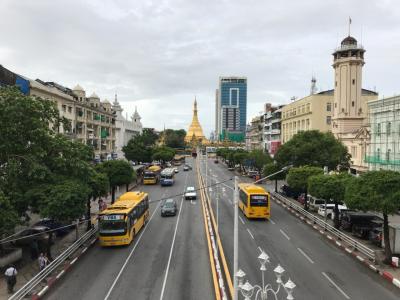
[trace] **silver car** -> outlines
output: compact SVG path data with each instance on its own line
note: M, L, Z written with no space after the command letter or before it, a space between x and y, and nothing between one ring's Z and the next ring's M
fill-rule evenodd
M178 210L177 207L176 201L172 198L164 200L161 206L161 215L162 217L167 216L175 216Z

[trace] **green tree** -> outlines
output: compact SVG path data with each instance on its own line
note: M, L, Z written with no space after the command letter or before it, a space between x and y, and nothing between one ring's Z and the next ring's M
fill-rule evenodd
M272 161L271 157L262 150L251 150L253 151L249 152L248 157L252 162L253 165L260 174L262 173L262 170L265 165L272 162Z
M348 185L347 183L344 201L349 208L358 209L366 211L373 211L382 213L383 217L383 226L385 250L385 263L390 264L392 254L389 236L389 227L388 216L395 214L400 206L400 173L398 172L387 170L366 172L357 178L352 178Z
M146 147L150 147L154 146L156 142L159 138L159 135L153 130L155 129L148 128L144 128L141 135L139 136Z
M165 144L167 147L174 148L184 148L185 144L185 143L184 139L186 135L186 131L182 129L181 130L177 130L167 129L165 132Z
M17 213L14 208L11 204L9 200L4 194L4 193L0 191L0 239L5 238L8 234L12 233L14 228L18 223L18 217ZM2 250L0 243L0 255Z
M335 169L339 166L345 168L349 167L350 156L345 146L330 133L322 133L316 130L309 131L302 131L293 136L293 138L279 148L275 156L275 160L282 166L288 165L292 165L296 167L307 165L321 167L328 166L329 169Z
M161 161L163 164L168 161L171 161L175 155L175 150L169 147L167 147L163 146L163 147L156 148L153 150L154 152L152 156L152 159L157 161Z
M341 174L325 175L317 175L309 177L308 182L308 192L312 195L318 198L333 201L335 206L334 209L334 224L335 228L339 228L339 214L338 207L339 203L344 202L344 198L346 185L351 176L346 173Z
M115 201L115 193L116 187L124 184L128 184L132 182L135 178L134 170L132 168L129 162L122 160L110 160L112 161L107 161L97 165L96 168L99 172L106 174L109 180L109 184L111 188L112 199L111 203L113 204Z
M304 208L308 211L308 203L307 199L308 191L308 181L309 177L316 175L320 175L324 173L323 172L322 168L320 168L312 166L304 166L296 168L291 168L288 173L286 180L289 186L295 189L300 190L304 192L305 196Z
M235 165L238 164L240 165L241 170L243 170L243 166L245 161L248 157L248 152L244 151L237 151L233 154L233 158Z
M268 163L263 167L263 176L265 177L278 172L281 171L282 168L276 163L272 162ZM275 182L275 192L278 192L277 186L278 180L284 180L286 177L287 172L285 171L284 171L270 177L269 178L270 180L274 180Z

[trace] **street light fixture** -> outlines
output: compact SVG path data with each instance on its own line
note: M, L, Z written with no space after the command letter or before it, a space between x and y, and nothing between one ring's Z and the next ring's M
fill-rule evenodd
M278 300L278 295L282 286L287 294L287 300L294 300L293 291L296 286L293 281L289 278L287 282L283 284L282 276L285 271L283 267L279 265L274 269L274 274L275 272L277 286L276 290L273 289L272 284L264 284L264 274L267 269L266 265L270 263L268 255L263 251L258 257L260 264L260 270L262 273L262 286L258 285L254 285L254 286L247 281L243 284L245 273L240 269L234 274L238 282L238 288L243 297L247 300L251 300L252 297L255 291L256 292L254 300L260 299L263 300L267 300L269 293L273 295L275 300Z

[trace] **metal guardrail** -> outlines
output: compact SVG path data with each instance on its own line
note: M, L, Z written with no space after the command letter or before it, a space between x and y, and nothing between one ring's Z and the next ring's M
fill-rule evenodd
M368 247L349 236L345 234L331 225L323 221L323 220L302 208L302 207L294 203L278 193L272 192L271 195L288 206L294 210L298 212L311 221L315 224L317 224L326 231L329 232L338 239L345 242L356 250L365 255L371 260L375 262L376 259L374 250Z
M88 231L83 235L74 243L67 249L51 262L46 268L41 271L10 297L9 300L17 300L22 299L29 294L44 280L58 267L63 263L87 241L97 233L97 228L96 226L89 231Z

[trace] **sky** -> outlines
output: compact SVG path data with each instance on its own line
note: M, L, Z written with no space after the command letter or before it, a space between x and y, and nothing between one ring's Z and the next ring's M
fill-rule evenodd
M114 0L0 0L0 64L12 71L30 78L56 82L71 88L79 83L89 95L94 91L103 99L113 100L116 92L125 114L132 115L136 105L145 127L187 129L191 121L194 97L198 100L199 118L206 136L215 128L215 90L220 76L246 76L248 80L248 103L247 122L263 110L264 103L287 104L293 96L300 98L309 94L311 77L315 75L319 91L333 88L332 52L348 34L349 16L352 20L351 33L366 49L362 87L378 91L381 97L400 93L400 0L394 0L205 0Z

